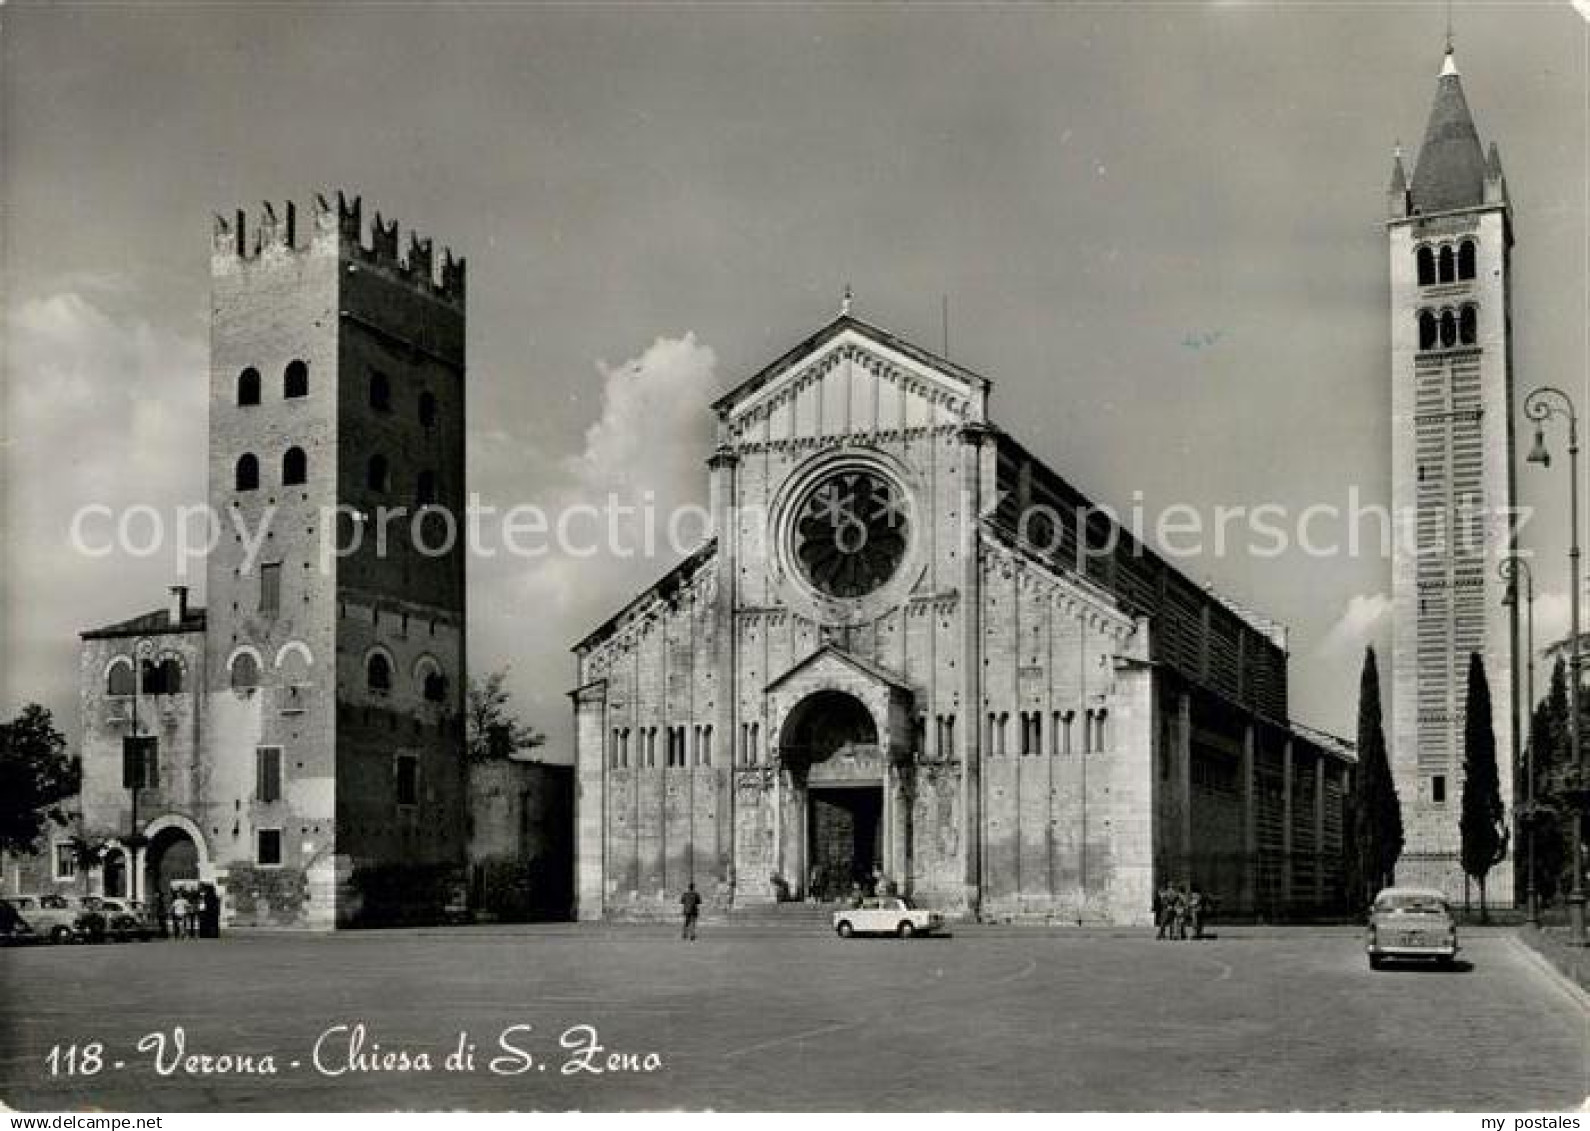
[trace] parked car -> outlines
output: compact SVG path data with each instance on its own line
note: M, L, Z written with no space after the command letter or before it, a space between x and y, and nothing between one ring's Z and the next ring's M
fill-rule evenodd
M7 901L20 918L28 933L55 942L68 942L80 940L99 941L105 937L106 919L98 909L98 900L93 897L67 897L51 893L39 895L21 895L9 897Z
M35 941L36 937L29 923L24 919L11 899L0 899L0 942L11 943L22 943Z
M864 898L858 906L843 908L833 913L833 926L840 938L848 938L856 934L890 934L905 938L942 930L945 922L942 914L927 909L914 907L906 898L892 896Z
M99 899L99 910L106 918L106 929L110 937L118 941L125 941L130 939L145 940L159 936L159 926L145 905L140 901L116 899Z
M1371 968L1380 969L1388 959L1432 960L1442 965L1449 965L1455 960L1459 947L1455 917L1443 893L1430 889L1394 887L1382 890L1372 903L1367 930L1366 950Z

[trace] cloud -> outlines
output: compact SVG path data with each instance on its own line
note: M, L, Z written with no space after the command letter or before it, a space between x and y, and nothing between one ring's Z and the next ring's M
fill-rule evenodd
M1374 643L1391 610L1392 601L1386 594L1377 592L1372 594L1356 594L1349 599L1344 610L1322 640L1316 653L1323 657L1360 654L1367 645Z
M6 552L0 595L5 620L3 709L12 710L23 700L36 699L51 707L67 733L76 732L76 634L83 629L162 606L176 572L170 555L89 557L74 550L70 537L72 516L83 506L97 503L118 512L142 503L169 517L175 507L204 499L207 368L205 343L136 320L115 317L79 290L64 290L10 307L7 319L4 457Z
M1568 595L1565 591L1548 591L1536 594L1533 604L1534 624L1534 638L1537 651L1557 642L1567 640L1571 617ZM1590 607L1582 604L1581 613L1582 625L1585 612Z
M514 489L534 489L534 501L552 520L588 507L601 515L570 523L572 550L549 538L548 552L533 559L504 556L474 558L470 563L471 667L477 675L508 662L512 667L509 683L519 713L550 735L543 755L551 761L572 758L569 710L564 694L575 682L570 646L669 570L703 533L708 479L705 462L712 440L712 418L706 407L716 387L716 354L690 332L678 337L660 337L637 356L619 365L595 364L602 379L601 410L585 432L582 450L544 468L541 480L510 483ZM673 546L666 530L669 517L679 513L683 546ZM599 541L593 553L578 552Z

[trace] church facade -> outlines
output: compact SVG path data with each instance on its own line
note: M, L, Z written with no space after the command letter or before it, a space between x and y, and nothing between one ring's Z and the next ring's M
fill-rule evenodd
M1190 580L1125 530L992 420L988 379L846 313L716 402L717 446L707 459L714 537L576 645L576 906L580 919L670 914L690 882L719 910L883 886L964 917L1145 923L1157 884L1190 882L1218 896L1224 913L1287 916L1331 909L1340 898L1343 797L1354 765L1347 744L1288 722L1285 630Z

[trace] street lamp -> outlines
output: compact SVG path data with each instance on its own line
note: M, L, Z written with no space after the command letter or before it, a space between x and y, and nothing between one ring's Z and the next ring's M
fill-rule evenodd
M1545 386L1533 390L1524 400L1524 415L1536 424L1535 439L1526 461L1549 468L1551 456L1545 446L1544 423L1554 417L1563 417L1567 421L1570 488L1570 569L1569 584L1570 610L1569 711L1572 782L1565 782L1564 795L1571 807L1571 853L1572 883L1568 898L1570 945L1587 945L1582 824L1585 798L1579 702L1581 661L1580 638L1580 580L1578 434L1578 418L1572 399L1557 387Z
M1535 702L1534 677L1534 595L1532 571L1526 559L1515 554L1499 561L1499 574L1508 585L1503 603L1510 611L1512 647L1511 677L1512 681L1514 767L1519 764L1521 749L1525 779L1525 797L1523 806L1517 811L1525 845L1526 891L1526 922L1533 927L1539 927L1538 895L1535 884L1534 823L1535 818L1533 729L1532 724ZM1524 711L1526 733L1521 740L1518 691L1518 578L1521 573L1524 584L1524 601L1526 608L1526 640L1527 676Z

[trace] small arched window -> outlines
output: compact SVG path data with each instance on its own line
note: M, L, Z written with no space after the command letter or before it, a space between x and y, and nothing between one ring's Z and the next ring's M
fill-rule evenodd
M435 504L438 497L437 478L435 472L430 470L423 470L418 477L416 495L418 504L424 506Z
M1430 246L1421 246L1416 254L1418 283L1422 286L1433 285L1436 281L1436 267L1434 254Z
M1476 243L1471 240L1463 240L1459 246L1458 259L1458 277L1465 280L1475 278L1476 272Z
M388 466L386 458L378 453L370 457L367 464L366 485L370 490L386 492L388 485Z
M1457 327L1456 320L1452 311L1449 309L1442 312L1440 323L1440 339L1442 347L1450 347L1456 344L1457 338Z
M418 418L421 426L428 429L435 426L437 418L437 401L435 395L426 389L421 392L418 401Z
M114 662L107 674L107 694L111 696L132 696L136 689L134 670L130 661L122 658Z
M1438 262L1439 268L1439 282L1448 283L1455 280L1455 263L1453 251L1451 245L1444 245L1440 250Z
M246 453L238 459L235 468L235 490L240 491L251 491L257 489L259 485L259 464L257 459L252 453Z
M309 377L307 364L300 359L293 359L286 367L284 374L284 398L300 398L308 395L309 387Z
M1418 317L1419 335L1419 349L1423 351L1435 349L1438 339L1438 324L1435 315L1427 310L1420 312Z
M366 672L367 688L372 691L383 692L390 691L392 684L392 671L390 662L383 653L378 652L371 655L367 661Z
M389 377L384 372L377 370L372 370L370 375L369 392L369 403L371 408L381 412L388 412L391 408L391 385Z
M303 485L307 479L307 457L302 448L295 446L288 449L283 457L282 466L282 484L287 485Z
M247 367L240 372L237 383L237 405L242 406L251 406L260 404L261 398L261 378L258 370L252 367Z
M1471 305L1462 308L1459 321L1459 340L1461 344L1470 345L1475 343L1477 339L1477 308Z
M447 680L440 672L433 669L426 672L422 682L422 694L424 699L429 702L438 703L445 701L447 690Z
M234 657L230 670L230 686L237 690L253 688L259 684L259 664L251 653L243 652Z

